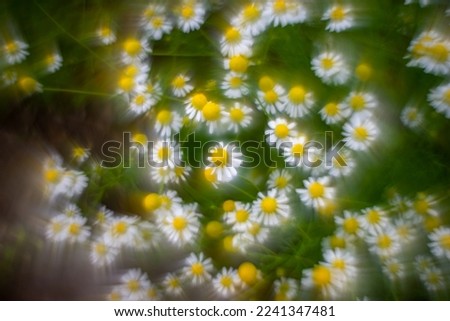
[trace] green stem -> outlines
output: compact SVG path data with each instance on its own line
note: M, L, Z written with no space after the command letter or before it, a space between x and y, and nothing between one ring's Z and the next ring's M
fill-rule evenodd
M54 88L46 87L42 90L49 92L59 92L70 93L88 95L98 96L109 97L113 97L114 95L108 93L94 92L87 91L81 90L72 89L58 88Z

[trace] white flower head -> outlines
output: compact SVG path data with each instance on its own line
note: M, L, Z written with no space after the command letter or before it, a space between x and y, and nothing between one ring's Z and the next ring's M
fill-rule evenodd
M400 118L400 119L403 125L409 128L414 129L420 127L420 126L423 122L424 118L424 114L416 107L408 106L404 108L403 109L401 113ZM449 113L449 119L450 117L450 111ZM450 86L449 89L450 91ZM450 98L450 93L449 96Z
M115 260L119 253L119 249L115 246L110 243L108 238L102 236L95 241L91 243L90 255L90 259L92 264L97 267L102 267L111 265Z
M126 273L122 275L120 279L121 283L121 292L123 300L129 300L133 301L138 300L144 300L146 297L147 290L151 285L151 284L146 273L144 273L139 269L129 269Z
M164 139L167 139L171 137L175 134L179 132L182 126L182 121L181 117L178 112L167 108L165 108L158 111L156 115L155 129L159 136Z
M258 198L254 202L252 207L254 213L264 225L269 226L275 226L279 225L287 220L290 216L290 210L289 201L285 194L277 191L277 189L273 189L264 194L261 192L258 193Z
M212 276L213 268L212 261L210 258L205 258L203 253L196 254L192 252L185 262L185 266L183 270L184 277L190 281L194 285L198 285L210 280Z
M20 63L26 59L29 54L28 50L28 44L21 40L15 39L9 40L3 40L3 42L0 42L1 48L0 52L5 59L8 64L12 65Z
M265 10L263 14L275 27L279 26L284 27L288 25L300 23L305 21L307 17L307 13L305 8L302 3L294 0L268 0L266 4Z
M245 128L249 126L252 121L253 110L245 105L238 102L236 102L224 112L222 122L228 126L227 130L232 131L238 133L241 128Z
M283 112L286 105L286 94L285 89L281 86L276 83L273 87L264 91L260 90L257 92L257 96L256 105L260 110L264 111L270 115L274 115L278 112Z
M220 41L220 46L222 55L231 57L238 55L250 56L252 51L253 39L250 35L246 33L246 30L233 26L229 26L225 31Z
M440 227L435 230L429 235L430 242L429 243L429 247L434 255L439 258L445 258L450 261L450 228L446 227Z
M242 156L241 151L240 153L239 148L232 144L225 144L222 142L220 142L216 145L209 149L209 155L207 159L211 164L206 167L212 169L211 174L216 176L218 181L223 182L228 182L234 178L237 174L236 168L238 168L242 162L241 158Z
M197 121L201 121L202 119L202 111L204 106L208 103L208 99L207 98L203 93L199 92L198 92L188 98L185 102L185 106L186 114L189 119Z
M252 224L252 219L255 219L251 208L251 204L248 204L239 202L235 202L235 207L233 211L226 213L224 219L227 224L231 225L231 230L238 232L242 232L248 229Z
M263 7L263 3L259 1L253 1L245 5L244 5L239 14L232 19L232 25L236 26L243 30L247 30L249 34L255 37L263 32L267 27L269 23L269 19L266 18L265 12Z
M438 112L442 114L447 118L450 119L450 83L445 83L431 90L428 96L428 100L432 107Z
M280 192L289 193L292 189L292 178L293 178L289 171L285 169L277 169L271 173L267 182L267 186L269 190L274 188L278 190Z
M208 101L203 107L201 111L201 118L208 128L209 135L210 134L211 134L216 130L217 130L219 126L222 121L223 113L224 109L222 105L218 103L212 101Z
M232 268L223 267L221 271L214 277L212 281L213 287L215 291L220 297L225 298L229 298L233 296L237 291L238 277L236 270Z
M146 55L152 51L148 43L145 39L141 39L130 37L123 42L122 47L122 61L126 64L138 63L144 60L148 56Z
M296 124L293 122L289 122L283 118L279 118L269 121L268 124L269 128L265 132L267 142L272 145L277 145L275 146L280 147L283 142L288 142L296 136L297 136L296 128Z
M340 32L347 29L351 28L354 24L354 20L352 12L352 8L348 6L344 6L339 4L336 4L327 9L323 16L322 20L328 21L327 23L326 30L334 32Z
M370 117L366 114L361 115L357 114L359 115L355 115L344 125L343 130L344 141L346 142L346 146L351 149L357 151L363 151L368 149L371 144L375 141L379 134L379 130L375 123L371 121Z
M162 231L166 236L171 243L180 247L195 242L199 227L200 228L199 215L196 211L196 207L192 205L185 205L181 207L178 207L169 213L164 217L160 219L160 226Z
M369 111L375 108L377 104L375 97L369 93L358 91L352 91L349 95L343 104L344 108L348 109L348 114L357 114Z
M179 29L186 33L199 29L205 20L205 16L206 12L204 4L198 0L183 0L181 4L175 9L175 13L177 21L177 25Z
M303 189L296 189L296 191L300 197L301 201L307 206L315 208L324 207L326 200L333 200L335 196L335 189L330 186L330 178L326 176L322 177L317 178L311 177L303 181L304 187Z
M285 97L285 105L283 109L290 117L295 118L300 118L308 114L310 110L313 106L315 102L312 92L307 91L304 87L300 85L292 86L289 91Z
M190 83L191 77L185 74L181 73L172 78L171 85L173 95L177 97L184 97L191 92L194 88Z
M154 168L170 167L171 168L178 166L182 164L182 152L179 145L173 141L167 140L161 140L156 142L153 147L151 151L151 159L150 166Z
M237 98L241 98L249 94L249 90L248 86L246 82L247 78L247 75L242 73L228 72L225 76L223 81L220 87L224 91L224 95L229 98L233 99Z
M312 69L318 78L319 77L325 84L332 85L342 85L346 83L349 79L351 74L348 66L342 55L336 52L330 51L326 51L316 56L312 61Z

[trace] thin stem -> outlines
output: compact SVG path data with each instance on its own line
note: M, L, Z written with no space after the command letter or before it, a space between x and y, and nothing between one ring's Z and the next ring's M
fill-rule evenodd
M54 92L61 92L70 93L87 95L98 96L109 97L113 97L114 95L108 93L94 92L73 89L57 88L44 87L43 91Z

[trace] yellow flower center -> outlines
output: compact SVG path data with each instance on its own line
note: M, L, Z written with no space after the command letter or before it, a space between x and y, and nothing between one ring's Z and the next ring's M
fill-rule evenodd
M119 80L118 87L125 92L130 92L133 90L134 86L134 79L131 77L126 76L122 76Z
M273 89L275 85L275 82L268 76L264 76L260 78L258 83L259 87L262 91L266 92Z
M252 285L256 283L257 279L257 270L255 266L255 265L250 262L243 262L238 268L238 274L240 278L244 283L248 285Z
M261 208L264 213L269 214L273 214L276 212L277 208L277 202L275 198L267 196L261 202Z
M414 202L414 207L417 213L424 215L428 213L429 209L429 204L427 200L425 199L419 199Z
M368 132L366 128L361 126L359 126L354 128L354 135L353 135L356 140L361 141L365 141L368 137Z
M346 266L345 260L341 259L337 258L339 259L335 259L332 263L332 265L333 267L342 271L343 270L345 270Z
M213 168L209 167L210 168L205 168L204 173L204 175L205 179L211 183L215 183L217 180L217 175L215 173Z
M275 0L275 2L273 4L273 8L274 12L278 14L282 14L286 12L287 10L287 5L285 1L286 0Z
M143 202L144 208L147 212L151 212L157 209L161 206L161 198L159 194L155 193L150 193L145 197Z
M366 102L365 98L363 95L359 94L352 96L350 100L350 105L353 110L358 111L364 109Z
M123 75L130 77L135 77L138 73L139 71L137 66L133 64L127 66L122 70Z
M446 234L446 235L441 236L439 240L440 245L446 250L450 250L450 234Z
M173 115L171 111L169 110L162 110L158 112L157 117L156 117L158 122L163 125L169 125L171 122L173 118Z
M338 104L332 102L327 104L326 104L324 108L325 113L330 116L335 116L337 115L339 111Z
M231 77L229 81L230 85L230 87L235 89L240 87L242 84L242 79L240 77L236 76L232 77Z
M154 17L152 20L152 24L154 28L158 29L162 27L164 23L164 19L162 17L158 16L159 17Z
M219 105L215 103L210 101L205 104L202 109L202 113L206 121L215 121L219 119L221 110Z
M358 220L354 217L351 217L344 220L343 225L344 231L348 233L349 234L355 234L359 228L359 224Z
M204 272L204 267L202 263L198 262L197 262L193 264L192 263L191 270L192 274L196 276L199 276L203 274Z
M215 239L219 238L222 234L224 229L222 223L221 223L218 221L210 221L206 226L206 234L210 237L214 239Z
M140 94L138 95L134 98L134 103L139 106L141 106L145 103L145 99L146 100L144 95Z
M329 285L331 282L331 273L330 269L324 266L321 265L315 266L312 271L312 280L315 286L322 287Z
M17 53L19 51L19 47L16 42L12 41L8 43L4 46L6 52L13 55Z
M220 284L225 288L229 288L233 285L233 281L231 277L227 275L225 276L223 276L220 280Z
M127 286L129 291L133 293L138 292L140 289L140 283L136 280L131 280L127 282Z
M225 33L225 38L226 42L233 44L234 43L238 43L241 39L241 34L239 30L238 29L234 27L230 27Z
M250 22L254 22L255 21L259 18L261 14L259 9L253 4L250 4L246 6L243 11L243 15L244 21Z
M345 17L345 11L343 7L341 6L335 6L331 11L330 15L330 19L334 21L342 21Z
M51 227L52 232L55 234L57 234L62 231L63 226L62 225L60 222L52 222Z
M95 253L99 255L100 256L105 256L107 253L107 246L106 248L105 244L101 243L97 243L95 246Z
M291 102L295 104L299 104L304 102L305 101L306 93L305 89L301 86L295 86L289 91L288 96Z
M47 169L44 174L45 180L50 183L56 183L60 178L60 174L59 170L58 170L54 168L49 168L51 169Z
M336 235L334 235L330 237L330 244L331 248L335 249L338 248L344 249L346 247L346 243L345 239Z
M202 109L207 103L208 102L206 97L204 94L200 93L196 94L191 98L191 103L194 108L198 110L202 110Z
M118 221L113 227L113 234L118 235L122 235L126 233L128 229L128 225L127 223L123 221Z
M294 157L299 158L303 156L304 150L304 145L300 143L297 143L292 146L291 151Z
M227 200L223 202L222 207L225 213L226 212L230 212L234 210L235 210L235 202L232 200Z
M130 56L136 56L140 53L142 49L142 45L141 44L138 40L134 38L127 39L124 43L123 47L125 52Z
M256 222L252 224L248 229L249 234L253 236L257 236L260 233L261 229L261 225L258 223Z
M226 149L221 147L219 147L212 150L211 155L211 162L215 164L216 166L221 167L225 167L228 163L228 154Z
M274 183L277 188L281 189L285 188L288 184L288 180L287 178L283 176L280 176L276 178Z
M381 217L379 212L375 210L369 210L367 214L366 213L367 220L371 225L377 224L381 221Z
M443 94L443 102L448 105L450 105L450 89L447 89Z
M148 140L147 136L145 134L141 133L134 133L132 137L132 141L138 143L142 145L146 145Z
M377 243L379 248L382 249L386 249L390 248L392 244L392 240L391 237L385 234L381 234L383 235L378 236Z
M79 224L75 223L71 223L69 226L69 234L75 236L79 235L81 230L81 228Z
M355 72L357 77L362 81L367 81L371 77L373 72L371 67L370 66L370 65L364 63L360 63L356 68Z
M264 94L264 99L265 99L267 103L272 104L276 103L278 100L278 95L275 91L271 89L271 90L266 91Z
M244 209L239 209L241 210L236 211L235 218L236 218L236 222L241 223L243 223L247 221L249 217L249 215L248 211Z
M187 227L188 223L185 217L181 216L177 216L173 219L172 224L172 225L175 231L180 232L184 230Z
M185 77L181 75L179 75L175 77L172 82L172 86L177 89L181 89L185 86L186 82Z
M247 58L243 56L239 55L237 56L231 57L229 62L230 70L237 72L242 73L246 72L247 68L248 68L249 62Z
M277 136L277 138L283 139L287 137L289 134L289 129L287 125L282 123L276 125L274 131L275 136Z
M188 20L194 17L194 11L192 7L188 5L186 5L181 8L181 15L184 19Z
M22 90L24 92L30 94L36 91L38 87L38 82L34 79L30 77L24 77L19 80L19 86Z
M170 147L166 146L163 146L158 149L158 158L163 161L168 160L171 155L171 152Z
M106 38L110 37L112 35L112 31L109 27L105 26L100 28L99 33L101 37Z
M334 65L334 60L330 58L326 57L324 58L322 58L321 62L321 66L322 64L323 69L327 70L331 69Z
M237 107L232 107L230 110L229 115L230 113L230 118L233 122L238 123L239 123L243 120L245 115L242 109Z
M432 46L427 49L428 52L431 57L440 63L444 63L447 61L449 54L449 48L442 43L438 42Z
M310 193L311 198L319 198L324 196L325 190L324 186L321 183L317 182L313 182L309 185L308 189L309 195Z

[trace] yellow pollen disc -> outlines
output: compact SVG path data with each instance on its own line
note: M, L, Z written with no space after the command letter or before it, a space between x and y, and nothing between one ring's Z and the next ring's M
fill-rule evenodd
M54 234L56 234L62 231L62 225L58 222L53 222L51 226L51 229Z
M198 110L202 110L202 109L206 104L208 102L206 97L204 94L200 93L196 94L191 98L191 103L194 108Z
M132 137L132 141L138 143L142 145L146 145L148 141L148 139L146 135L142 133L134 133Z
M314 267L312 271L312 280L315 285L319 287L323 287L329 285L331 281L331 273L330 269L324 266L319 265L315 267Z
M107 249L105 245L106 244L100 243L99 243L95 245L95 251L98 255L103 256L106 254L107 254Z
M280 176L275 179L275 185L276 187L281 189L286 187L288 185L288 181L286 177L282 176Z
M371 77L373 72L371 67L370 66L370 65L364 63L360 63L356 68L355 72L357 77L362 81L367 81Z
M168 110L162 110L160 111L159 111L156 118L157 118L157 121L163 125L168 125L171 123L173 116L172 112Z
M53 65L56 61L56 56L54 54L51 54L47 55L45 60L47 65Z
M142 106L145 102L145 96L143 95L137 95L134 99L135 104L139 106Z
M232 253L236 252L236 249L233 244L233 235L229 235L225 237L224 238L222 242L223 248L223 249L228 252Z
M335 6L331 11L330 16L331 20L338 21L342 21L345 17L345 11L343 7L341 6Z
M450 89L447 89L443 94L443 99L442 99L445 104L450 105Z
M259 79L258 87L263 91L266 92L273 89L275 85L275 82L268 76L264 76Z
M357 231L359 227L359 223L357 219L353 217L351 217L344 220L343 227L346 232L350 234L355 234Z
M206 180L212 183L218 182L217 181L217 175L215 173L213 168L205 168L204 172L204 176Z
M157 29L162 27L164 23L164 21L162 17L156 17L152 19L152 23L153 27L155 27Z
M322 67L327 70L331 69L334 65L334 63L333 59L326 57L324 58L322 58L321 63Z
M112 34L112 30L108 27L104 26L103 28L102 26L99 32L100 36L106 38L111 36Z
M334 260L332 264L334 268L336 268L340 270L345 270L346 266L346 264L344 260L342 259L337 259L335 260Z
M249 214L247 210L241 209L237 211L236 210L235 219L236 217L236 222L241 223L243 223L247 221L249 217Z
M126 40L123 46L124 50L127 54L131 56L135 56L139 54L140 53L142 49L142 45L141 44L137 39L132 38L127 40Z
M246 6L243 11L243 17L245 21L250 22L256 21L260 16L260 11L254 4L250 4Z
M424 221L423 223L424 227L427 232L431 232L442 225L442 221L441 221L440 217L436 216L427 216Z
M79 235L79 234L81 230L80 225L76 223L71 223L69 226L69 234L74 235L74 236Z
M127 76L128 77L133 77L137 75L139 71L137 67L138 66L131 64L133 65L129 65L123 69L123 75Z
M265 99L267 103L272 104L276 103L278 100L278 95L275 91L271 89L271 90L265 92L264 95L264 99Z
M300 143L297 143L292 146L291 151L294 157L299 158L303 156L304 150L304 145Z
M173 219L172 224L173 228L178 232L182 231L186 228L188 223L185 217L181 216L177 216Z
M379 223L381 219L380 214L378 211L374 210L371 210L366 214L367 220L370 224L375 224Z
M171 155L171 151L169 147L165 146L162 146L158 151L158 158L161 160L168 160Z
M44 174L45 180L50 183L55 183L59 180L60 176L60 172L56 169L52 168L48 169L47 169Z
M354 131L353 135L356 140L360 141L364 141L367 139L369 134L368 133L367 129L361 126L354 128Z
M378 237L377 243L379 248L383 249L387 249L391 247L392 243L392 239L387 235L383 234Z
M301 86L296 86L292 88L291 89L288 94L289 99L292 103L296 104L300 104L304 102L305 101L306 93L305 89Z
M204 268L202 264L203 263L197 262L193 264L192 263L191 270L192 274L198 276L203 274L204 272Z
M225 288L229 288L233 285L233 281L231 277L226 275L227 276L223 276L220 280L220 284Z
M130 280L129 282L128 280L127 286L129 291L133 293L134 292L135 292L139 291L140 287L140 285L138 281L136 280Z
M336 235L334 235L330 237L330 244L331 248L335 249L338 248L344 249L346 247L346 243L345 239Z
M276 212L277 208L277 202L275 198L267 196L261 202L261 208L264 213L268 214L272 214Z
M286 0L275 0L275 2L273 4L273 8L276 13L281 14L287 11L287 5L285 1Z
M419 199L414 202L414 208L418 214L424 215L428 213L429 209L429 204L427 200L425 199Z
M440 237L439 242L442 247L447 250L450 250L450 234L447 234Z
M233 122L238 123L239 123L243 120L245 115L244 114L243 110L241 108L233 107L232 109L231 107L229 114L230 114L230 118Z
M223 224L218 221L210 221L206 226L206 234L210 237L214 239L215 239L219 238L222 234L224 229L223 228Z
M151 212L157 209L161 206L161 198L159 194L155 193L150 193L144 198L143 202L143 206L144 208L147 212Z
M206 121L215 121L219 119L221 110L219 105L213 102L208 102L203 106L202 111L202 113Z
M447 61L449 54L449 48L442 43L437 43L432 46L427 48L427 51L430 56L434 59L440 63L444 63Z
M225 213L226 212L230 212L234 210L235 210L235 202L232 200L227 200L223 202L222 207Z
M175 77L173 81L172 82L172 86L177 89L181 89L185 86L186 82L185 77L182 76L182 75L178 75L180 76Z
M169 287L174 288L178 288L180 285L180 283L178 279L176 278L171 278L168 282Z
M329 103L325 105L324 110L327 115L331 116L335 116L339 112L338 105L335 103Z
M252 285L256 283L257 279L257 270L255 266L255 265L250 262L243 262L238 268L238 275L242 281L248 285Z
M245 57L240 55L238 56L231 57L229 62L230 70L241 73L245 73L248 67L249 63L248 59Z
M211 154L211 162L215 164L216 166L221 167L225 167L228 163L228 154L226 150L226 149L220 147L214 149Z
M353 110L358 111L364 109L366 102L365 98L363 95L359 94L352 96L350 100L350 105Z
M235 89L240 87L242 84L242 79L239 77L237 76L233 76L235 77L230 78L229 83L230 83L230 87Z
M186 5L181 8L181 12L180 12L182 17L187 20L192 19L194 15L194 11L192 7L188 5Z
M226 42L231 43L238 43L241 39L241 35L240 31L236 28L234 27L230 27L225 33L225 38Z
M32 93L36 91L38 87L38 84L36 80L30 77L24 77L19 80L19 86L22 91L26 93Z
M289 129L287 125L285 124L277 124L274 130L274 133L277 138L283 139L287 137L289 134Z
M15 43L17 42L12 41L8 43L4 46L6 52L10 54L16 54L19 50L19 46Z
M324 196L325 190L324 186L321 183L317 182L313 182L309 185L308 189L309 195L310 193L311 198L319 198Z
M261 229L261 225L258 223L253 223L248 229L248 231L252 236L256 236L260 233Z
M127 223L123 222L124 221L120 221L116 223L113 228L113 233L117 235L122 235L126 233L128 229L128 227Z
M126 76L122 76L119 80L119 81L118 85L120 89L126 92L131 92L134 87L134 79L131 77Z

